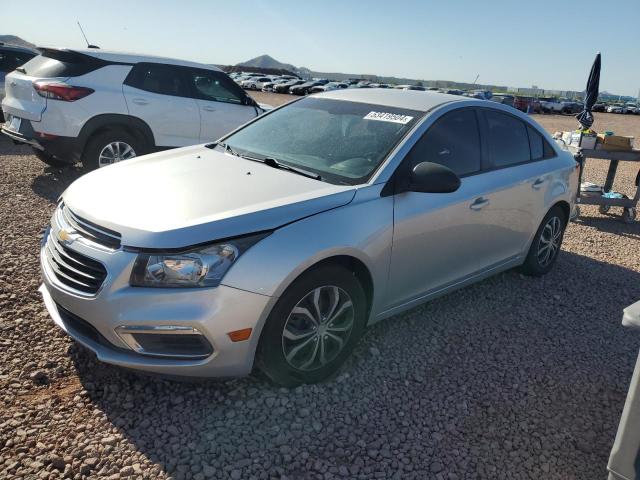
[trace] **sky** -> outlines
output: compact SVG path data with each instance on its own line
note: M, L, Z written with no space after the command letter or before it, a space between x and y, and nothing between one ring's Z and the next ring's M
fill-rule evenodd
M484 2L457 0L405 0L401 2L390 0L325 0L321 1L255 0L232 1L202 0L102 0L65 0L62 4L35 0L0 0L0 34L14 34L39 46L62 46L77 49L85 45L75 20L80 20L90 41L104 49L153 54L217 64L235 64L266 53L282 62L309 68L315 71L373 74L421 79L472 82L479 75L478 83L563 90L583 90L596 51L602 51L601 89L617 94L637 96L640 85L640 0L593 1L537 0L489 0Z

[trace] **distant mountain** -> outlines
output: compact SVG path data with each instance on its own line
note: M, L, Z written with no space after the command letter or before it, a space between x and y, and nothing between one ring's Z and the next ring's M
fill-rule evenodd
M250 67L259 68L276 69L292 71L296 71L298 69L296 67L290 64L286 64L278 61L272 57L266 54L254 58L245 62L239 63L235 66L240 67Z
M0 35L0 42L10 44L27 47L34 48L35 45L17 36L13 35Z

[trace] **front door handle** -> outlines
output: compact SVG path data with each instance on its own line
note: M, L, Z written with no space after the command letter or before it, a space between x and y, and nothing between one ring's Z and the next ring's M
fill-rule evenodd
M532 188L536 189L536 190L541 188L545 182L545 180L541 178L539 178L535 180L532 185Z
M140 98L136 98L132 99L132 102L138 105L146 105L149 103L146 99Z
M490 203L489 200L482 197L478 197L470 206L470 210L471 209L476 211L481 209L488 205Z
M214 107L210 106L203 106L202 108L203 110L209 112L213 112L217 110Z

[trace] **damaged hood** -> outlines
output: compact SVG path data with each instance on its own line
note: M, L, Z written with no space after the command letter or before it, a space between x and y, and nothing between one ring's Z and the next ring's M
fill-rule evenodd
M122 246L145 248L180 248L250 233L273 229L308 216L348 204L353 198L356 190L354 186L333 185L238 157L199 145L144 156L99 169L76 180L64 193L62 198L67 207L80 217L122 234Z

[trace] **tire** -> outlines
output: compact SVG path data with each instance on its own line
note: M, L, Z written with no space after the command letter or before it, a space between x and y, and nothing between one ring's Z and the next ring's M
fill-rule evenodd
M260 340L257 352L257 365L274 383L288 387L319 382L336 372L349 355L365 329L367 307L365 294L361 284L352 272L339 265L324 265L306 272L290 285L275 305L266 322ZM313 305L316 299L320 308L316 310ZM333 316L327 315L334 304ZM337 336L342 342L335 341ZM294 308L300 310L294 314ZM337 298L337 303L332 302Z
M534 237L524 264L519 268L523 274L531 276L541 276L551 271L558 257L560 251L567 220L564 211L558 206L553 206L543 219ZM555 240L550 247L548 241L552 236ZM546 257L545 253L550 251L550 257ZM549 246L544 250L545 244Z
M123 158L114 160L114 163L118 161L127 160L143 154L147 152L148 146L137 138L123 129L117 128L113 128L98 133L92 136L85 147L82 157L83 166L87 171L91 171L106 165L106 161L100 161L100 155L109 144L123 144L131 148L133 152L133 156L124 155L124 153L129 151L123 147L119 148Z
M72 162L68 162L61 160L46 152L38 149L33 148L34 155L40 160L44 163L48 165L56 168L60 168L67 167L74 164Z

